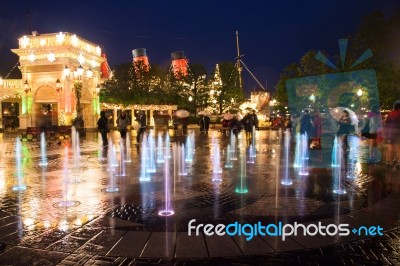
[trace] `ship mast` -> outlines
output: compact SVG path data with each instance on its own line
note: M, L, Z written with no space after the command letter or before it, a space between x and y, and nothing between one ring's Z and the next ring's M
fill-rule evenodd
M241 61L241 57L239 47L239 38L238 31L236 31L236 37L237 53L237 63L236 63L239 76L239 85L241 90L243 91L242 77L241 73L242 73Z

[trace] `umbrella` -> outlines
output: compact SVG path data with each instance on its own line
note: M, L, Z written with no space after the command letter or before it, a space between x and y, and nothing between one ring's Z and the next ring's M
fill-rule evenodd
M177 110L175 113L175 116L182 118L184 118L190 116L190 113L186 110L180 109L181 110Z
M229 120L233 119L234 115L230 113L226 113L222 115L225 120Z
M206 111L201 111L197 114L200 115L209 116L209 113Z
M343 111L346 110L349 114L350 119L351 121L351 125L358 125L358 119L356 113L350 109L345 107L337 107L330 110L330 114L335 120L339 121L342 116Z

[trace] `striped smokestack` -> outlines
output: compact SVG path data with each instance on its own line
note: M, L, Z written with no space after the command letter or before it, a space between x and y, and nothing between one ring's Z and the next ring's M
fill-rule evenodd
M133 62L134 64L138 64L141 62L148 70L149 66L149 63L145 48L138 48L133 50L132 51L133 58Z
M172 65L172 67L175 77L179 78L180 77L184 77L188 75L188 63L189 61L185 56L183 51L177 51L171 53Z

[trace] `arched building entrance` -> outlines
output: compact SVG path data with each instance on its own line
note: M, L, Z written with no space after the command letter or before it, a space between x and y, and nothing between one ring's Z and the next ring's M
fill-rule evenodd
M58 95L56 91L53 87L47 85L38 88L35 95L34 105L33 124L37 126L44 127L50 127L58 125Z

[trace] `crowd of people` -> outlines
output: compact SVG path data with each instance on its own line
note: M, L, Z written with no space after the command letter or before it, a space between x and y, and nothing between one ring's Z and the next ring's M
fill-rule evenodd
M386 162L388 164L400 166L400 100L394 104L393 110L387 115L386 119L382 119L379 106L372 106L366 118L361 121L353 121L348 110L342 110L341 117L336 119L336 133L334 133L342 142L343 148L346 152L349 148L348 139L349 135L357 136L369 142L369 158L368 162L375 163L381 160L380 152L377 145L384 140L387 147ZM308 109L304 109L301 115L297 113L293 112L287 122L285 127L290 128L292 136L298 134L306 134L308 138L308 147L311 149L321 149L321 139L323 118L319 110L312 111ZM230 119L222 118L222 128L223 132L237 135L241 130L245 130L247 134L252 134L253 129L259 129L259 123L257 115L255 111L247 113L241 120L234 114ZM110 132L110 124L105 112L101 111L97 125L102 137L103 145L108 146L107 134ZM131 120L123 110L116 121L116 126L122 139L125 139L128 131L131 125ZM139 111L136 116L137 126L138 124L136 142L139 144L147 128L146 112ZM210 126L210 119L208 115L202 114L199 118L198 123L201 134L208 134ZM183 134L187 134L187 122L185 118L181 118L181 122L183 130Z

